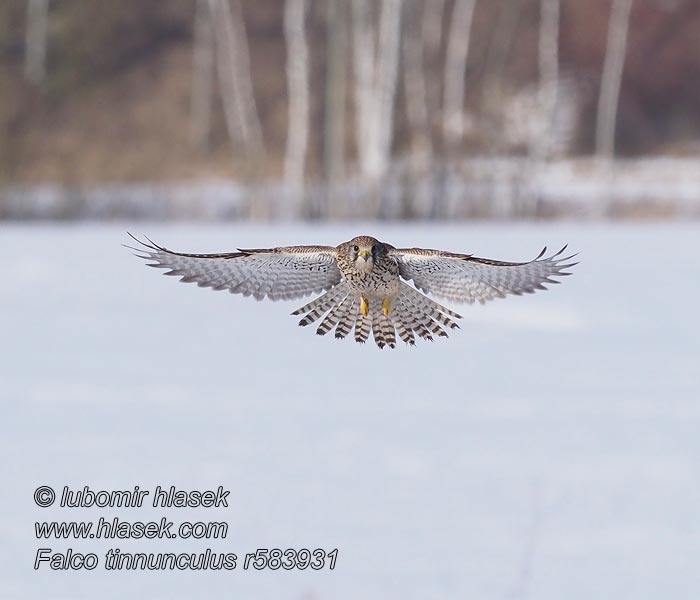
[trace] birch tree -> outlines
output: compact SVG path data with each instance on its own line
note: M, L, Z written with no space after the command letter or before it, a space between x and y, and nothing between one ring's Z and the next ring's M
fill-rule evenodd
M488 50L483 69L482 86L482 106L488 113L491 107L498 107L502 102L503 75L514 40L523 9L525 0L511 0L501 4L497 21L492 33L492 39L488 46Z
M597 112L596 135L596 154L603 158L613 158L614 152L616 122L621 84L625 60L627 38L631 8L633 0L613 0L608 26L606 49L602 73Z
M309 133L309 74L308 70L309 58L304 24L306 7L305 0L286 0L284 19L284 26L287 49L288 115L288 128L284 170L285 181L294 205L291 209L296 213L303 196L305 163Z
M545 88L554 82L558 82L559 60L558 56L559 34L560 6L560 0L540 0L540 24L538 54L539 75L541 87Z
M554 115L557 109L559 85L559 59L558 55L559 37L560 0L540 0L540 23L538 53L539 79L538 109L541 114L540 118L544 124L543 129L537 139L534 148L534 152L538 158L544 158L550 156L554 148L554 138L557 134L554 130L555 119Z
M420 167L427 163L432 152L424 60L424 39L420 26L423 19L424 11L428 10L428 2L420 3L416 0L411 0L407 7L402 47L403 65L403 77L405 93L406 115L410 129L411 143L411 154L416 167Z
M444 0L424 0L423 5L421 35L422 39L424 64L427 69L427 94L426 98L428 109L428 114L438 115L441 111L441 97L442 83L439 73L434 67L438 64L443 38L443 17L445 4ZM431 120L431 129L433 124Z
M465 76L469 45L470 33L474 8L477 0L456 0L453 8L445 62L444 77L443 122L443 134L447 148L453 147L462 139L465 129L464 106Z
M264 154L264 148L261 125L254 96L250 67L250 57L247 42L247 38L240 0L208 0L215 26L216 54L216 62L228 132L235 146L241 143L248 158Z
M47 40L48 30L48 0L27 0L27 16L25 44L25 59L24 68L25 76L33 83L38 85L42 83L45 77L46 71Z
M326 4L326 36L328 48L328 55L325 88L324 127L324 144L323 151L324 173L328 189L327 197L335 197L336 187L345 175L345 154L346 82L347 42L346 9L345 0L328 0ZM336 207L337 203L329 203L329 209ZM336 216L335 211L331 216Z
M384 0L380 5L379 30L376 44L373 27L370 22L367 0L353 0L353 48L355 79L355 114L357 122L357 141L360 169L361 173L371 181L377 181L384 173L388 165L393 133L393 116L397 83L402 0Z
M526 86L504 101L503 141L518 147L524 146L527 150L529 157L537 161L546 160L563 153L569 148L575 134L578 112L578 102L576 88L573 82L564 80L560 77L558 52L559 40L560 0L540 0L540 18L538 54L539 80L536 86Z
M201 150L208 150L210 138L212 106L214 87L214 40L213 25L207 0L197 0L193 40L191 110L190 136L193 146Z

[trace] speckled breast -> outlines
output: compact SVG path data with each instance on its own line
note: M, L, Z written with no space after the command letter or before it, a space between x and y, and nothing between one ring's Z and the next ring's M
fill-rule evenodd
M389 259L385 259L377 262L372 270L368 272L361 272L353 270L343 273L350 288L357 293L369 298L374 298L381 299L394 296L398 293L400 284L398 265L394 260Z

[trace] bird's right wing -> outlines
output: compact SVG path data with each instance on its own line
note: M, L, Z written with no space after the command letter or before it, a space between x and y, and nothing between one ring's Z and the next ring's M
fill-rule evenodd
M336 249L328 246L294 246L265 249L238 249L238 252L211 254L198 254L175 252L149 241L145 243L128 234L142 246L138 248L128 247L138 252L138 257L151 261L148 266L167 269L166 275L179 276L183 282L195 282L201 287L210 287L216 290L225 290L261 299L266 297L273 300L298 298L330 289L341 281L341 275L336 262Z

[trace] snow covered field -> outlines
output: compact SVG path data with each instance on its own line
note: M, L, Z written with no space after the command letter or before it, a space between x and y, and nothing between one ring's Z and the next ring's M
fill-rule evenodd
M158 225L0 226L1 438L0 597L11 599L174 598L219 597L262 600L451 599L694 599L700 597L700 231L698 224L579 225L558 223L513 225L162 226ZM507 260L525 260L567 242L582 256L574 275L546 292L474 306L455 306L466 318L450 339L391 351L318 337L287 314L303 303L265 303L186 285L146 267L123 247L127 229L178 250L213 251L288 243L338 243L364 232L395 244L439 247ZM111 546L134 552L233 551L240 556L257 548L339 548L335 571L111 572L56 572L32 569L38 547L101 553ZM39 509L32 500L35 487L44 485L111 490L175 485L187 489L230 488L229 509ZM127 519L224 520L230 524L227 540L35 540L35 520L96 520L101 516Z

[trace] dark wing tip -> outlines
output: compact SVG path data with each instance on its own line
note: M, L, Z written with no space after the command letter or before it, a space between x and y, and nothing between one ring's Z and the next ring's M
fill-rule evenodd
M534 260L533 262L541 259L547 261L553 261L559 263L573 258L579 254L577 253L564 257L562 255L568 247L568 242L560 249L555 253L550 256L546 257L545 254L547 250L547 246L545 246L538 256Z
M237 258L247 256L256 252L260 252L263 250L248 250L235 252L213 253L190 253L173 251L156 243L147 236L142 236L148 241L148 244L127 231L127 235L144 248L136 248L123 244L123 246L138 252L146 252L142 249L146 248L148 253L156 252L160 252L175 256L179 256L191 258L199 258L203 259L210 258L221 258L226 259ZM143 258L155 258L153 257L140 257Z
M147 243L141 240L135 236L131 233L127 231L126 233L137 243L141 246L153 251L162 251L169 252L167 249L158 245L145 235L144 234L144 238L149 242ZM129 246L124 246L133 249L135 248ZM138 251L142 251L143 250L135 249Z
M133 251L132 254L136 257L145 260L149 260L153 259L152 253L158 251L158 246L154 244L146 237L150 244L144 242L136 237L130 232L126 231L127 235L137 243L139 247L132 246L128 244L121 244L123 247Z

